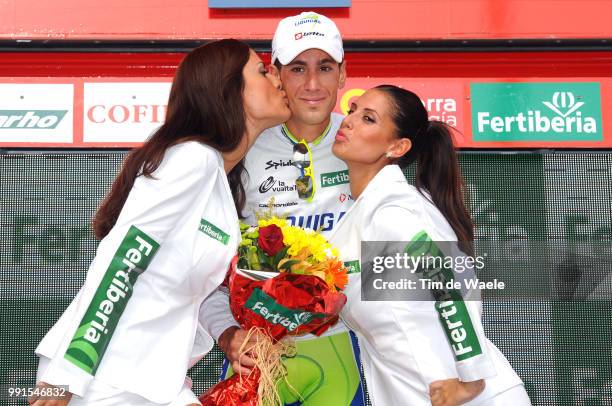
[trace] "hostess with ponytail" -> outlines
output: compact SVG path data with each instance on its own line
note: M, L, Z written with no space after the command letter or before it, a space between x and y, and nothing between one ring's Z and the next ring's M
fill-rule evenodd
M450 129L445 123L428 119L428 113L419 97L412 92L392 85L382 85L375 88L384 92L392 103L392 116L397 132L398 137L410 139L412 145L409 151L395 162L403 169L414 163L416 167L415 186L421 194L428 193L433 203L444 216L461 242L472 242L474 238L473 224L464 197L464 185Z

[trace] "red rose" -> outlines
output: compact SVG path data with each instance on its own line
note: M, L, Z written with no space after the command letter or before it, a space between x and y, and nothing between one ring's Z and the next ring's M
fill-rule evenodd
M280 251L284 248L282 230L277 226L273 224L265 227L261 227L259 230L258 245L267 255L272 256L276 255Z

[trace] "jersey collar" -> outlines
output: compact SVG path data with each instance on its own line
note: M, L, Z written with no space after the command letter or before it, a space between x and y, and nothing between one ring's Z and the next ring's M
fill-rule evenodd
M281 126L281 133L294 145L299 142L295 136L291 132L284 122ZM332 124L331 116L328 125L323 132L323 133L309 144L316 146L327 136L330 131Z

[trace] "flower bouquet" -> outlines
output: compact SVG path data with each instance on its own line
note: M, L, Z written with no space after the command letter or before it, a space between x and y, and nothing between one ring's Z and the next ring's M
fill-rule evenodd
M241 224L242 240L238 250L238 257L229 273L229 298L231 311L241 327L256 337L256 344L248 350L256 361L256 366L248 376L236 375L214 386L201 396L200 400L204 406L235 406L239 405L260 406L283 405L277 390L277 383L287 375L280 358L295 356L295 348L287 336L308 333L319 335L338 320L338 316L346 301L345 295L340 292L348 281L347 272L336 251L321 234L311 230L289 225L284 219L273 217L259 220L257 228Z

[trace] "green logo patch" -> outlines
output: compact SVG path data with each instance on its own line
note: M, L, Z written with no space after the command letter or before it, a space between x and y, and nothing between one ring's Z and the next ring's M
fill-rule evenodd
M352 260L354 261L350 261L344 262L344 267L347 269L347 273L350 274L357 273L361 273L360 263L359 260Z
M603 139L601 112L600 84L589 82L570 82L554 83L542 82L538 83L471 83L472 118L473 141L491 141L495 142L514 141L598 141Z
M343 184L349 183L348 169L341 171L325 173L321 174L321 187L331 187Z
M132 226L119 246L94 295L64 356L69 361L89 374L94 375L100 363L121 316L132 294L134 285L139 275L145 271L160 246L150 237L136 227Z
M255 288L245 305L247 307L270 323L283 326L287 331L291 332L298 328L300 325L307 324L315 318L322 318L326 316L321 313L314 313L291 309L285 307L275 302L274 299L258 288Z
M208 236L222 243L222 244L227 245L229 241L229 235L222 230L211 223L204 219L201 219L201 224L200 222L199 230Z

